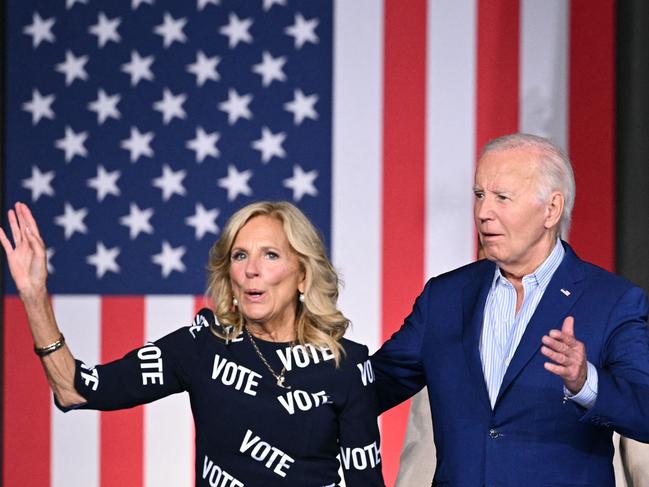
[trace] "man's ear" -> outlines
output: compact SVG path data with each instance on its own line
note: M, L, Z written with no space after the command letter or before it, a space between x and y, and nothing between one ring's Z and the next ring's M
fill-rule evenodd
M559 190L551 193L548 203L546 205L546 210L544 226L549 229L557 225L560 220L563 213L564 206L565 202L563 194Z

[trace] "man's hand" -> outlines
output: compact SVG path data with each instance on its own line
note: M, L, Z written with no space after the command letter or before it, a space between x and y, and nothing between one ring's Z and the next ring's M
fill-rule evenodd
M572 394L576 394L580 392L587 378L588 368L585 348L584 344L575 338L574 331L574 317L568 316L563 323L561 331L553 329L546 335L542 339L543 346L541 348L541 352L554 363L548 362L544 364L545 369L553 373L562 378L566 387Z

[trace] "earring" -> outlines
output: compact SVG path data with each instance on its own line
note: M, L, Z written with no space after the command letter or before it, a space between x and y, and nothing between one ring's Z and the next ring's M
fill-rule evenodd
M233 297L232 303L234 307L236 307L240 304L239 303L236 297Z
M304 303L305 301L305 295L302 293L300 293L298 298L301 303Z

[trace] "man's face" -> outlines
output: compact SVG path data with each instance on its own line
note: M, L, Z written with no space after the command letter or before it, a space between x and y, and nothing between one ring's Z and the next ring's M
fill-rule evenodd
M538 153L532 149L519 148L486 153L480 160L476 170L474 190L475 195L474 208L474 217L477 231L486 257L494 262L504 271L520 276L530 273L544 261L554 244L553 233L548 226L548 205L539 201L539 184L535 159Z

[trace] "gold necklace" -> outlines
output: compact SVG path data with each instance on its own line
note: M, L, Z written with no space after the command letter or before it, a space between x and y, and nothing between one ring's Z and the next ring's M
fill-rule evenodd
M291 389L291 386L284 384L285 379L285 375L287 371L285 365L279 374L276 374L274 370L264 356L258 346L253 336L244 324L244 329L252 344L254 349L259 357L276 380L276 385L282 388L287 389ZM289 350L292 350L293 342L291 342Z

